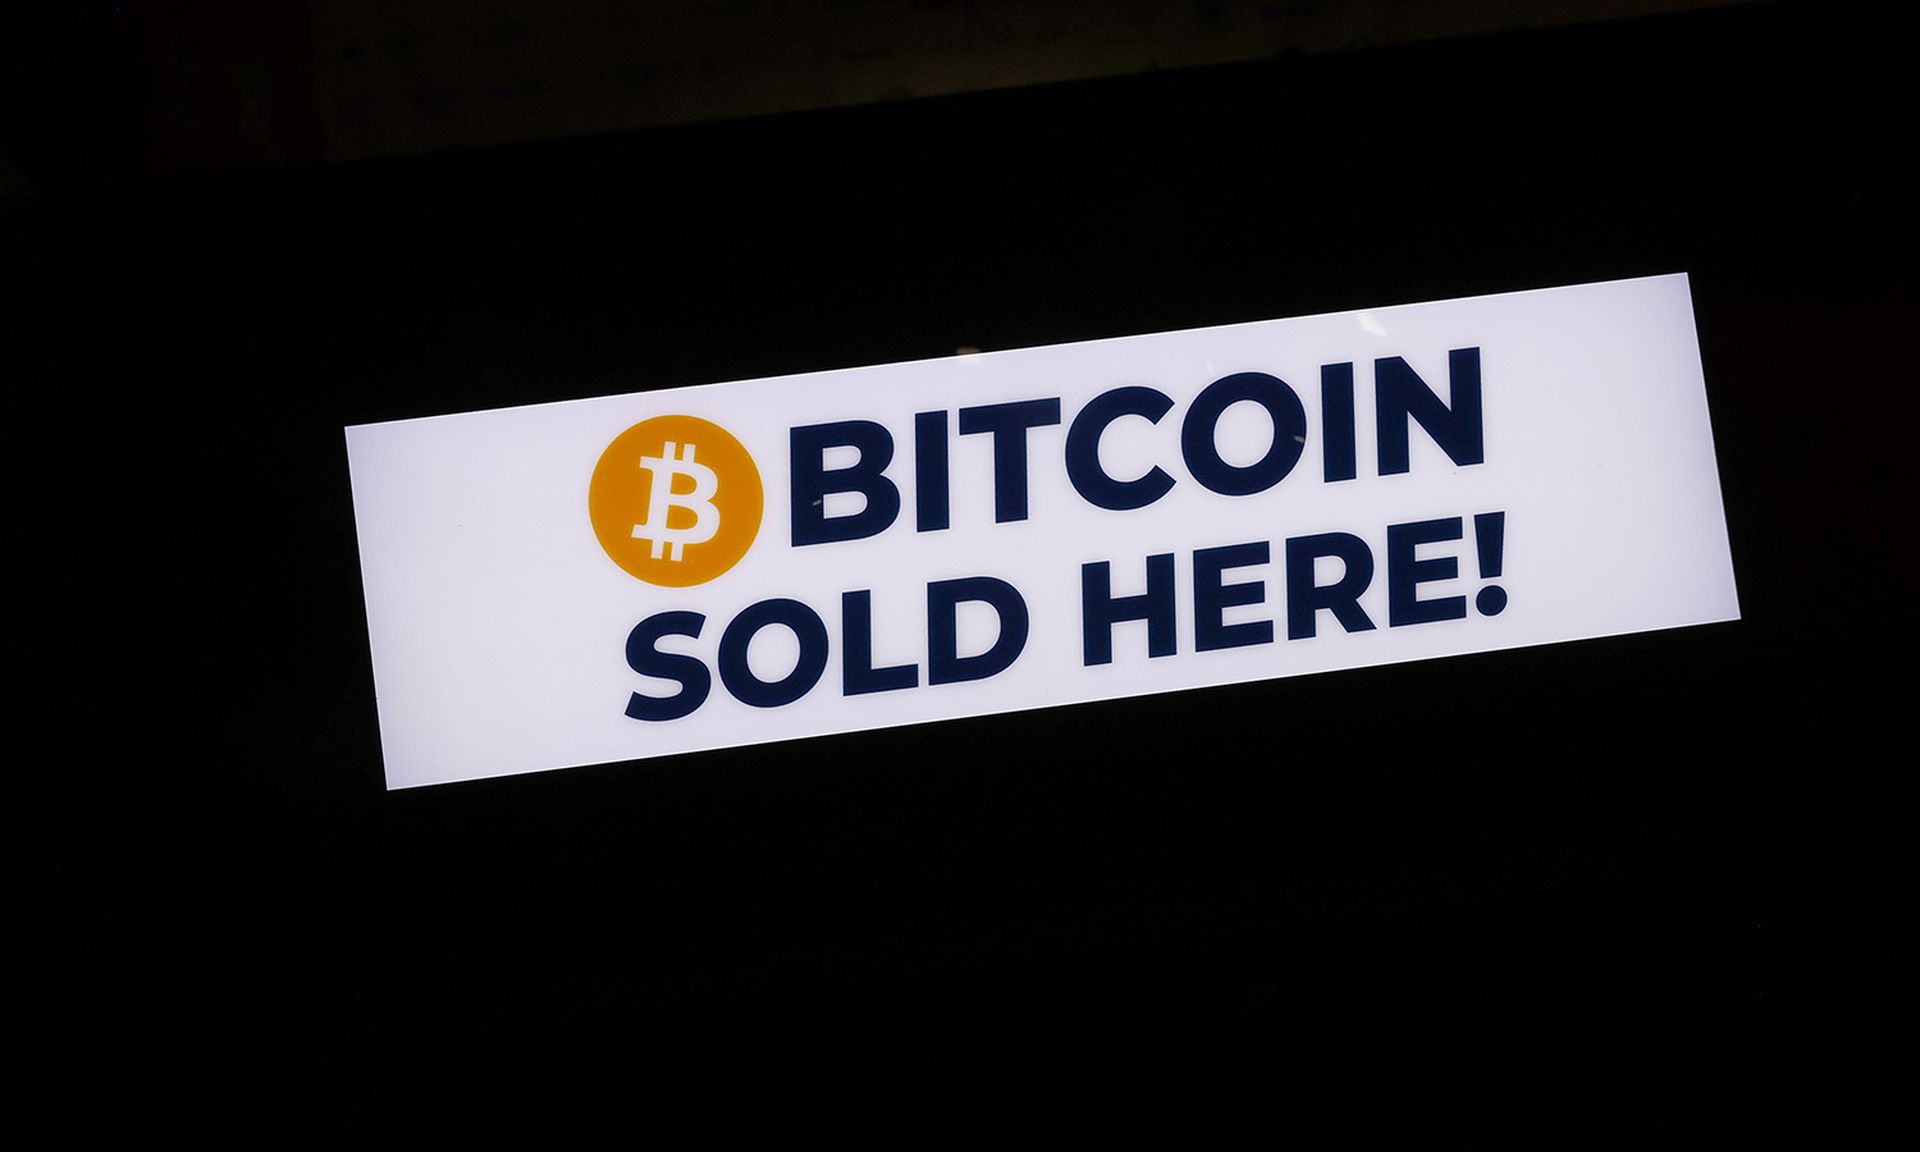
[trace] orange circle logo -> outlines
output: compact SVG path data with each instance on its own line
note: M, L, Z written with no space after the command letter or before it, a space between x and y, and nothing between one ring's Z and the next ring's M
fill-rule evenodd
M624 431L608 446L594 469L589 488L589 513L596 536L608 556L627 573L652 585L684 587L705 583L725 573L743 558L757 535L765 508L762 481L752 457L734 436L711 422L683 414L650 418Z

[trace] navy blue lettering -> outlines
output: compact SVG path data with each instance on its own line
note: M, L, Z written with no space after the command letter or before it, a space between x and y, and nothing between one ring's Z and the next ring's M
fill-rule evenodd
M1312 638L1317 634L1317 611L1327 609L1348 633L1366 631L1376 627L1359 603L1359 597L1368 589L1374 570L1373 554L1364 540L1349 533L1336 532L1290 538L1286 542L1286 564L1288 640ZM1322 556L1339 558L1345 566L1340 579L1330 585L1315 584L1315 561Z
M1007 669L1023 651L1029 632L1029 614L1024 599L1013 585L998 578L984 576L933 582L928 585L929 685L985 679ZM965 601L984 602L995 610L1001 626L994 644L982 654L962 657L958 652L957 605Z
M1321 407L1324 462L1324 480L1328 483L1356 479L1357 473L1354 378L1352 362L1322 365L1321 374Z
M1278 378L1264 373L1244 372L1223 377L1207 387L1196 398L1183 420L1181 439L1183 457L1190 474L1206 488L1224 495L1251 495L1271 488L1289 473L1303 452L1307 427L1303 405L1290 386ZM1271 416L1273 441L1263 459L1245 467L1232 466L1220 457L1215 442L1216 426L1221 416L1232 404L1250 400L1263 406Z
M1425 601L1418 599L1418 586L1423 583L1455 578L1458 574L1458 559L1454 555L1421 560L1416 558L1417 547L1422 544L1462 539L1463 518L1454 517L1388 526L1388 568L1389 624L1393 627L1464 618L1467 613L1465 596L1442 597Z
M1070 482L1085 500L1100 508L1118 511L1137 509L1154 503L1174 487L1174 478L1156 464L1143 476L1130 481L1116 480L1103 471L1098 457L1100 440L1108 426L1122 416L1140 416L1155 424L1174 406L1171 398L1155 389L1143 386L1125 386L1100 394L1082 408L1070 425L1066 441L1066 466Z
M843 694L849 696L918 687L918 665L909 664L875 668L872 663L872 644L873 634L870 589L842 593Z
M1489 579L1499 579L1503 571L1505 512L1492 512L1474 515L1476 547L1481 577ZM1479 589L1475 599L1475 606L1484 615L1497 615L1507 607L1508 597L1504 588L1495 583Z
M1449 351L1449 378L1450 402L1443 402L1400 356L1375 360L1376 420L1380 475L1402 474L1410 471L1409 420L1416 421L1457 466L1484 463L1480 348L1474 347Z
M915 414L915 477L916 532L926 532L947 529L950 524L948 415L944 410Z
M1223 617L1227 608L1263 603L1265 599L1264 581L1250 581L1227 585L1221 581L1224 570L1268 563L1271 548L1266 541L1196 550L1193 558L1196 650L1203 651L1269 643L1274 639L1273 623L1267 620L1227 624Z
M637 692L631 694L625 710L627 716L636 720L663 721L678 719L691 714L703 704L710 694L712 676L705 664L695 656L660 651L656 643L665 636L699 637L706 619L702 614L688 611L669 611L650 616L632 628L626 642L626 661L636 674L679 681L680 691L673 696L663 698L643 695Z
M1028 516L1028 429L1061 423L1061 402L1057 397L960 409L958 426L960 434L992 433L995 486L995 520L1001 523L1026 520Z
M876 535L893 523L900 509L900 492L883 473L893 456L893 439L885 427L872 421L854 420L793 428L790 432L791 478L791 526L793 545L798 546L862 539ZM865 507L853 515L826 517L824 505L826 495L856 491L865 497ZM852 447L859 451L859 461L849 467L827 471L823 457L829 448Z
M743 703L760 708L780 707L800 699L816 685L826 667L829 643L826 627L816 612L803 603L790 599L772 599L752 604L733 619L723 634L717 659L721 678L730 693ZM799 658L793 670L776 682L761 681L753 672L748 661L749 644L762 627L785 625L799 640Z
M1112 627L1118 623L1137 620L1148 622L1148 657L1173 656L1177 651L1175 591L1175 560L1172 552L1147 557L1147 590L1144 594L1116 598L1111 595L1111 564L1106 561L1082 565L1083 621L1083 665L1090 666L1112 663Z

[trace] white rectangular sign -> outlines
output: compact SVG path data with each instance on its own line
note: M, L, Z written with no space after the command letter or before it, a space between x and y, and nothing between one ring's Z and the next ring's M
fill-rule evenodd
M347 438L387 782L399 788L1737 619L1738 610L1687 280L1674 275L350 427Z

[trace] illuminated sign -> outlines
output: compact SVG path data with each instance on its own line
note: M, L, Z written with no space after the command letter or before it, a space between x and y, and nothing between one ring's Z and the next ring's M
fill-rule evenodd
M1738 609L1686 277L1677 275L349 427L347 437L387 781L398 788L1737 619Z

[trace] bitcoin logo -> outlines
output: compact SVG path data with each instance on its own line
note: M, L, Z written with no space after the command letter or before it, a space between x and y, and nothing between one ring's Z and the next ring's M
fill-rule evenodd
M721 517L713 501L719 486L715 471L694 460L695 444L685 444L677 457L675 442L667 441L662 457L642 457L639 464L653 475L647 515L658 518L653 522L633 525L632 538L651 540L650 558L683 562L686 545L707 543L716 535ZM694 525L684 528L669 527L670 510L676 507L686 508L695 515ZM682 475L692 476L695 485L692 493L673 492L675 478Z
M654 586L686 587L711 581L736 565L754 542L763 516L764 494L758 468L742 444L727 431L707 421L684 414L655 417L627 429L608 446L595 468L589 486L589 514L596 536L608 556L627 573Z

